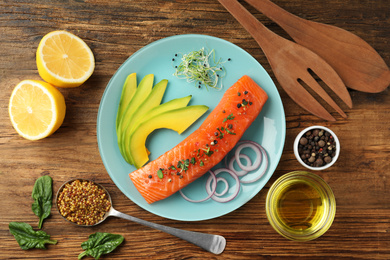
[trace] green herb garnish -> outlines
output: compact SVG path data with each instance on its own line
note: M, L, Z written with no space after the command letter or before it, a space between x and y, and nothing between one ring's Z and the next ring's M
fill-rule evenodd
M226 132L232 135L236 135L236 133L232 132L228 129L226 129Z
M51 240L49 235L45 232L41 230L39 231L34 231L32 227L29 224L21 222L9 222L9 229L11 233L15 238L19 245L23 250L26 250L34 248L41 249L46 249L44 244L56 244L58 240Z
M203 48L198 51L193 51L187 54L184 54L181 59L182 61L179 66L178 65L175 72L173 75L179 78L188 80L186 82L195 82L195 84L198 82L208 87L218 89L222 89L222 81L218 84L219 79L225 76L216 73L224 70L222 66L223 62L221 60L215 61L215 53L214 49L208 53ZM213 58L212 63L210 60L211 56Z
M51 209L52 205L52 179L50 176L46 175L42 176L36 180L32 193L32 197L34 201L32 205L32 210L39 218L38 228L40 229L42 228L43 220L49 216L50 214Z
M208 149L201 149L204 150L204 154L208 156L211 156L214 152L210 150L210 147L206 148Z
M232 120L236 117L233 116L233 113L231 113L231 114L227 116L227 117L223 119L223 123L224 123L228 120Z
M204 166L204 163L201 159L200 162L200 166Z
M163 173L161 169L160 168L157 172L157 174L158 178L162 179L163 177Z
M180 172L185 171L189 170L188 169L189 163L190 163L189 159L185 159L187 160L182 160L178 162L177 166L180 170L181 168Z
M216 129L218 130L219 134L217 138L223 139L222 138L224 137L224 133L222 132L224 128L222 126L223 129L222 130L219 128Z
M84 251L78 257L79 260L85 256L91 256L95 258L95 259L99 259L102 254L107 254L111 252L115 249L124 241L124 237L120 235L116 234L96 232L96 233L90 235L88 240L82 243L81 246Z

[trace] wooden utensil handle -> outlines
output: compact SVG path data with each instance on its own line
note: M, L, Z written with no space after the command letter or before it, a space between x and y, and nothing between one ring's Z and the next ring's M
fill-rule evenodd
M247 10L236 0L218 0L236 19L251 35L261 47L264 53L266 53L269 51L275 50L280 47L278 45L282 38L271 31L267 28L260 22Z
M268 0L244 0L266 16L275 22L285 30L291 37L295 39L296 34L298 35L307 34L310 30L310 33L315 33L315 29L309 26L309 24L314 22L303 19L285 10L272 2Z
M303 19L285 10L272 2L268 0L244 0L248 3L269 18L274 21L282 27L286 27L290 26L290 27L298 25L301 23L305 23Z

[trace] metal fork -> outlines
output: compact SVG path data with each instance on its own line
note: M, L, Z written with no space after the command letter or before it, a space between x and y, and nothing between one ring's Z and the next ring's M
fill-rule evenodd
M260 22L236 0L218 0L239 22L252 36L259 45L265 54L270 64L274 74L281 86L286 92L296 103L309 112L319 117L329 121L333 121L337 120L299 83L302 81L314 91L320 97L334 109L343 117L347 117L343 111L312 76L310 71L314 72L338 97L350 107L352 107L352 102L348 91L342 80L332 67L316 54L303 46L281 37L268 29Z

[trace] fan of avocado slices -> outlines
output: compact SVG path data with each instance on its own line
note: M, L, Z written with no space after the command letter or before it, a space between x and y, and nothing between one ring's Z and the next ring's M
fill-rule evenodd
M207 111L208 107L204 105L197 105L187 106L192 97L191 95L180 98L170 100L164 103L161 103L166 89L168 85L168 80L164 79L154 85L154 74L145 75L138 85L136 73L131 73L126 79L122 89L116 120L116 130L118 145L121 154L126 161L137 168L142 167L149 159L150 153L146 147L146 140L149 134L158 129L165 128L173 130L180 134L184 132L189 127Z

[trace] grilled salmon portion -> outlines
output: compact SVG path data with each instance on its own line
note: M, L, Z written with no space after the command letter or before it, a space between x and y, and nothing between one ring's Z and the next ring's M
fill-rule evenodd
M259 114L268 97L265 91L253 81L250 77L245 75L226 91L220 102L216 107L204 121L201 126L185 139L173 148L162 155L155 160L150 162L143 167L129 174L132 181L137 189L149 204L166 198L183 188L207 172L214 166L219 163L236 144L240 139L246 130L256 118Z

